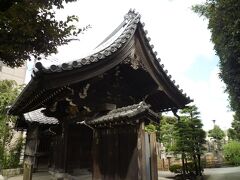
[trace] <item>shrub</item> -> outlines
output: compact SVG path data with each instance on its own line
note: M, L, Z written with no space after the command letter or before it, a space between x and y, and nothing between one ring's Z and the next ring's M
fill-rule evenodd
M15 147L8 152L3 152L1 160L1 168L4 169L15 168L19 167L21 152L23 144L23 138L19 138L17 141L17 143Z
M240 143L236 141L232 141L228 143L229 144L224 145L223 151L225 159L231 164L236 166L240 165Z
M182 166L179 164L174 164L170 166L169 169L170 171L177 174L182 173Z
M192 162L188 162L187 164L186 162L186 167L189 173L196 171L195 170L194 163Z
M174 164L170 166L169 169L171 172L178 174L182 174L182 165L180 164ZM190 174L195 174L195 167L193 162L187 162L189 163L185 164L186 168L186 173L192 175Z

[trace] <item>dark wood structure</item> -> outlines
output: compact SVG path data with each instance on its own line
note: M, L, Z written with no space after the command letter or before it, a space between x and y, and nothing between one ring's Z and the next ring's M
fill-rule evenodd
M147 32L144 28L144 24L140 22L140 15L131 9L126 15L123 21L115 31L111 34L95 49L93 54L81 59L57 65L52 65L48 68L43 66L40 62L36 63L31 80L9 111L9 114L20 116L16 128L26 128L28 132L25 156L26 169L29 170L29 164L33 168L48 168L65 178L76 179L82 175L89 173L94 180L121 179L157 180L157 166L154 134L145 133L145 125L149 123L159 123L159 113L166 111L182 108L191 101L179 88L167 73L153 49L153 45L149 44L150 38L146 36Z

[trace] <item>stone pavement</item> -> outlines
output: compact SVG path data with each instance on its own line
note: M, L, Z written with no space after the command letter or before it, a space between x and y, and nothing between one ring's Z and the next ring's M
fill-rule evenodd
M240 167L229 167L225 168L208 168L204 170L204 180L240 180ZM158 171L158 180L167 180L174 179L175 174L172 173L168 171ZM42 173L34 173L33 176L33 180L51 180L51 177L49 173L45 172L40 172ZM7 179L9 180L21 180L24 178L21 176L17 176L13 177ZM92 178L88 177L84 178L80 177L82 178L75 178L78 179L85 180L90 179ZM0 180L2 180L1 177L0 175Z
M171 171L158 171L158 180L165 180L174 179L175 175L176 174L169 172Z
M40 172L38 173L34 173L33 176L33 180L52 180L50 174L47 172ZM166 171L159 171L158 174L158 180L167 180L172 179L174 178L174 174L170 172ZM8 180L22 180L23 178L23 176L21 175L19 176L17 176L6 179ZM80 178L78 179L85 180L90 179L92 178L87 178L87 177L85 178Z
M204 174L205 176L204 180L240 180L240 167L227 167L223 168L209 168L204 170Z
M33 178L31 179L36 180L52 180L50 174L47 172L38 172L40 173L35 173L33 174ZM9 180L23 180L23 176L21 175L13 177L6 179Z
M37 173L33 173L33 175L32 180L53 180L54 178L47 172L39 172ZM83 175L76 177L72 177L71 180L79 180L77 179L85 180L89 180L93 179L91 177L91 175ZM23 176L21 175L19 176L17 176L6 179L8 180L22 180L23 178Z

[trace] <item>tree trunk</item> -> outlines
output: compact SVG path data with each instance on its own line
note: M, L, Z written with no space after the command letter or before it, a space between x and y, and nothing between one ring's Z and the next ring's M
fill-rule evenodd
M185 158L185 166L186 170L185 168L186 173L189 173L188 164L187 158Z
M199 152L198 151L197 157L198 161L198 165L199 175L202 176L202 171L201 160L201 156Z
M186 153L182 152L182 158L181 156L182 162L182 178L185 180L186 179L185 176L186 178L186 174L185 161L185 154Z
M194 151L193 157L195 170L196 175L199 175L198 170L197 158L195 153Z

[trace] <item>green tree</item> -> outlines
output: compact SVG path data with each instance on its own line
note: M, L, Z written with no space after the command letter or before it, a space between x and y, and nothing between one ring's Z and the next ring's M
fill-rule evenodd
M7 115L7 107L11 104L12 104L16 97L19 93L21 88L17 86L16 82L15 81L3 80L4 81L0 81L0 162L1 168L6 168L13 167L17 165L19 161L20 152L21 148L20 149L22 139L20 138L18 142L14 148L10 148L9 146L12 138L13 132L12 127L15 121L15 118Z
M239 31L240 23L240 0L207 0L204 4L194 6L193 10L200 15L208 19L208 27L210 30L212 35L211 38L214 44L214 48L216 52L219 57L220 77L226 85L226 91L229 95L230 104L233 111L235 111L235 122L239 124L240 118L240 102L239 104L240 90L239 86L240 80L240 70L239 72L240 64L240 29ZM239 126L232 128L236 130L234 132L239 134L239 129L234 128L239 128Z
M223 151L225 159L231 163L232 164L238 166L240 165L240 143L237 141L232 141L227 144L225 146L224 144Z
M79 19L74 15L66 17L68 18L64 21L58 21L55 17L55 10L64 8L63 4L66 3L75 1L77 0L56 0L52 1L48 0L1 0L0 3L0 28L0 60L5 64L11 67L18 67L23 65L26 60L31 60L31 56L39 60L43 57L57 52L57 47L61 45L66 44L72 40L81 32L81 29L77 29L73 24Z
M222 149L223 144L223 140L225 136L225 135L224 131L218 126L216 125L215 124L213 129L208 131L208 137L211 137L214 143L216 143L216 148L215 150L217 154L219 150L220 152Z
M186 165L187 161L188 156L192 161L194 165L195 175L202 175L201 154L203 153L205 140L206 134L202 127L203 126L199 117L200 114L197 107L195 105L187 107L180 111L181 115L180 114L180 119L176 126L176 152L181 153L182 155L182 160L183 174L185 170L186 171L190 171L188 170Z
M232 140L236 140L240 141L240 132L239 134L240 130L240 115L237 115L236 112L233 116L232 129L231 127L228 131L228 137Z
M157 130L156 129L156 125L155 125L151 123L149 124L145 127L145 131L149 132L150 133L156 132Z
M216 124L212 130L209 130L208 135L209 137L213 137L212 138L220 141L221 140L225 137L225 134L223 130L217 125Z
M237 133L236 130L232 128L229 128L227 131L228 136L229 140L239 140L240 139L238 131Z
M185 118L183 118L181 117L177 123L175 127L175 140L176 142L175 149L173 149L176 154L181 154L182 164L182 170L183 178L187 177L186 176L186 174L187 168L186 170L187 159L187 155L191 148L190 149L191 144L189 140L190 140L190 136L189 132L190 130Z
M171 152L174 148L175 150L175 142L174 138L175 132L175 126L177 122L177 119L174 117L166 116L162 116L160 123L159 136L159 141L163 144L166 149L166 152Z

